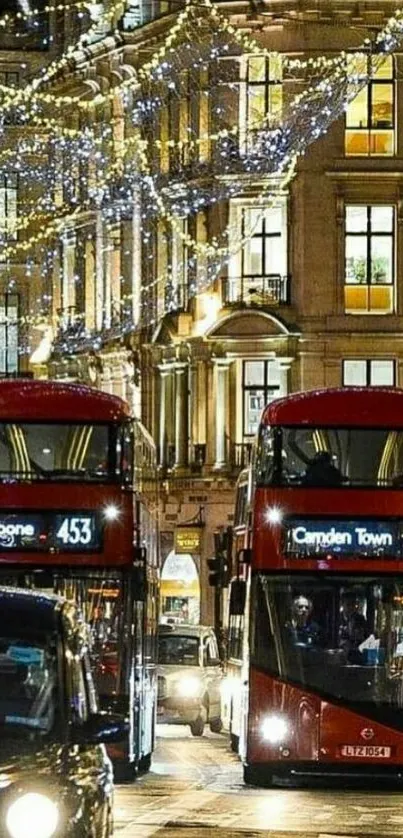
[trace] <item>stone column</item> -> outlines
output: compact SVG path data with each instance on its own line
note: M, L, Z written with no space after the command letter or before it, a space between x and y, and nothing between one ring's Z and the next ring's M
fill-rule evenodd
M189 434L188 421L188 397L189 383L188 379L189 373L187 362L175 363L175 469L187 468L188 462L188 438Z
M95 311L96 315L95 318L96 329L100 330L103 324L104 308L104 235L102 215L98 210L96 220L95 243Z
M229 399L229 369L231 361L225 358L214 358L215 372L215 381L216 385L215 390L215 458L214 469L225 469L228 465L228 445L227 434Z

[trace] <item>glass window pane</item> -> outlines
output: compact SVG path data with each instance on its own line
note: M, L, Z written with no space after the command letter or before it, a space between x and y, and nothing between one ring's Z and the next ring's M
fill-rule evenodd
M347 106L346 115L346 126L348 127L363 128L368 126L368 88L364 87Z
M374 70L373 71L373 77L378 79L380 78L389 79L393 79L393 56L387 56L382 61L378 63L379 59L373 59Z
M373 155L383 156L384 155L393 156L394 152L394 133L393 129L387 130L375 129L370 132L370 153Z
M263 120L266 115L266 87L258 85L248 88L248 128L261 128Z
M258 429L261 414L265 405L264 391L262 390L257 389L244 391L244 417L245 435L251 435L256 433Z
M276 119L280 117L282 113L283 101L283 91L281 85L272 85L269 89L269 113L272 118Z
M346 282L351 283L364 284L368 282L367 271L367 237L361 236L346 236L346 251L345 274Z
M359 130L361 129L353 129L347 130L345 134L345 151L346 155L368 155L372 149L370 145L370 138L372 141L372 136L367 129ZM374 151L373 153L383 153Z
M259 208L255 209L245 209L243 212L243 219L244 233L245 237L255 235L262 234L263 230L263 226L264 214L263 208Z
M265 56L252 56L248 58L248 81L253 82L265 81L266 75L266 60Z
M372 232L392 232L393 230L394 210L392 206L372 206L370 212L371 228Z
M244 361L244 381L246 386L255 385L264 386L264 361Z
M374 84L372 88L372 104L371 123L373 127L386 128L393 126L393 84Z
M282 276L285 276L287 272L287 258L285 237L281 236L274 236L270 237L266 237L265 244L265 262L263 272L265 275L270 274L278 274Z
M371 282L377 284L388 284L392 283L393 273L392 269L393 251L393 242L392 237L383 237L371 236Z
M372 360L370 363L370 384L373 386L394 386L394 361L388 360Z
M347 360L343 362L343 386L366 386L367 380L367 365L365 360Z
M352 233L353 232L367 232L367 206L350 205L346 207L346 232Z
M263 238L261 237L256 237L250 239L245 245L243 253L243 276L261 276L263 272L262 247Z
M267 208L264 212L265 226L266 233L279 233L282 231L283 223L283 214L281 206Z
M283 76L282 58L281 54L276 56L271 56L269 60L269 81L277 81L282 80Z

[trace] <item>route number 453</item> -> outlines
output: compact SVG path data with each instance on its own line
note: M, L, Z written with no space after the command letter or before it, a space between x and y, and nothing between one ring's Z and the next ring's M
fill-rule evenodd
M81 517L66 517L63 521L59 529L56 534L57 539L61 541L66 545L86 545L90 543L92 539L91 518Z

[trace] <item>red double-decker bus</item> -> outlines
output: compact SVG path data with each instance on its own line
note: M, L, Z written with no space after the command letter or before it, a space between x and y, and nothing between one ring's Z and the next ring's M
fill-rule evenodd
M149 767L154 743L156 704L156 677L155 672L158 593L158 554L156 468L154 446L145 429L131 417L128 405L119 398L85 386L52 381L4 380L0 382L0 577L2 582L52 590L77 599L91 628L91 658L102 701L126 711L131 719L129 738L111 751L119 775L126 777Z
M235 521L235 533L245 531L247 545L238 553L238 578L232 582L230 601L229 648L236 638L244 647L232 656L232 682L236 673L236 656L239 660L237 689L244 692L234 704L242 718L232 719L233 745L239 735L245 782L269 785L278 777L329 776L403 777L403 390L387 388L349 388L303 392L272 402L263 412L250 481L241 480L243 520Z

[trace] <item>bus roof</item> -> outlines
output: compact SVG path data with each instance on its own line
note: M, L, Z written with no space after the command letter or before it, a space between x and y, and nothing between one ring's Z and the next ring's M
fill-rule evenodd
M267 405L262 414L262 424L287 426L300 425L330 427L380 427L403 428L403 389L388 387L345 387L314 390L296 393L274 401Z
M126 402L117 397L88 386L60 381L49 381L22 379L5 379L0 382L0 421L10 420L33 421L93 421L97 422L122 421L130 416L130 409Z

